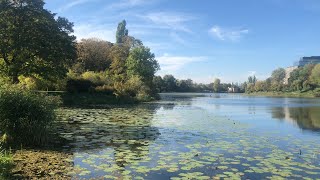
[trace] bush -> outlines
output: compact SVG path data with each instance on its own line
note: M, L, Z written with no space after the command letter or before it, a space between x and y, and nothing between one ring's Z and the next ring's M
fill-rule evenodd
M91 81L94 85L98 86L109 85L110 83L108 79L106 74L102 72L98 73L99 72L86 71L88 72L84 72L81 76L83 79Z
M65 90L66 84L66 79L52 80L52 81L37 77L30 77L20 76L19 79L19 85L26 89L30 90L49 91L58 91Z
M95 89L95 92L104 93L110 95L112 95L114 91L113 87L105 85L101 86L97 86Z
M67 81L66 89L67 91L72 93L77 92L90 92L91 90L94 86L94 85L91 81L82 79L71 79Z
M37 94L17 88L12 86L8 86L8 87L0 89L0 130L2 134L3 140L8 143L12 143L30 145L40 145L46 143L48 131L52 122L54 121L56 117L54 111L58 104L58 100L54 97L48 97L41 94Z

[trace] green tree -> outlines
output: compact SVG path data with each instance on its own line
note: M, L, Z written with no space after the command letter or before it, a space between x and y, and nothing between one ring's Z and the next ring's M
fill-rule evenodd
M275 70L272 72L271 78L272 82L282 84L284 83L284 79L286 75L285 69L281 68L279 68Z
M255 84L257 81L257 79L255 75L253 76L249 76L248 79L248 83L250 83Z
M123 46L118 45L114 45L111 49L110 55L109 55L112 60L112 62L109 69L110 74L112 77L114 81L125 81L126 75L126 68L125 63L126 65L126 60L129 54L129 49Z
M116 43L120 44L124 42L124 37L128 36L128 29L126 29L126 21L124 20L118 24L116 35Z
M214 81L213 88L214 92L220 92L220 86L221 82L220 79L216 78Z
M311 83L315 86L319 87L320 85L320 64L317 64L313 69L311 72L310 79Z
M160 68L160 67L158 63L155 58L154 54L152 53L151 52L149 48L142 46L135 48L130 51L129 56L126 61L127 73L130 76L137 75L141 77L143 82L150 87L151 87L153 78L155 74Z
M311 79L310 77L313 70L315 66L314 64L309 64L307 65L294 70L290 75L289 81L289 85L291 90L298 90L300 91L304 89L305 90L309 88L310 88L310 84L312 84Z
M92 39L82 39L77 45L77 59L76 64L73 65L73 70L78 73L82 73L85 71L96 71L94 72L104 71L109 67L111 63L110 52L112 47L112 43L98 39L94 38L90 38Z
M46 78L50 78L64 76L67 72L68 68L74 60L76 55L75 42L75 37L70 35L73 31L73 24L68 21L67 19L59 17L56 18L54 14L43 8L44 4L43 0L0 0L0 71L2 74L10 77L13 83L19 83L18 77L21 75L29 76L35 74Z
M168 92L172 92L176 91L177 87L177 79L172 75L165 75L163 78L164 85L165 87L165 91Z
M156 90L157 90L158 93L162 92L164 88L164 82L161 76L154 76L153 79L153 85L154 85Z
M283 89L284 85L284 81L286 74L285 69L281 68L279 68L277 69L272 72L271 79L271 90L276 91L281 91Z

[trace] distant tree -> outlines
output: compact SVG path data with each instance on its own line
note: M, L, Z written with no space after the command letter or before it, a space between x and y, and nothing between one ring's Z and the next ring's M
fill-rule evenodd
M248 79L248 83L250 83L255 84L257 81L257 79L255 75L253 76L249 76Z
M281 68L279 68L275 70L272 72L271 78L273 84L274 83L283 84L284 83L284 79L286 75L285 69Z
M23 75L27 76L32 75L36 75L47 78L61 77L66 75L68 68L74 60L76 55L75 42L75 37L70 35L73 31L73 24L66 19L57 16L44 8L44 0L0 0L0 71L2 74L10 77L13 83L19 83L18 76Z
M119 44L124 42L124 39L127 35L128 37L128 29L126 29L126 21L124 20L118 24L116 35L116 43L118 43Z
M311 83L315 86L319 87L320 85L320 64L317 64L313 69L311 72L310 79Z
M177 80L177 91L184 92L192 92L193 90L193 85L194 87L192 80L190 79L186 79L188 80ZM198 90L202 91L199 89L203 89L201 87L201 84L199 85L197 90Z
M168 92L175 92L177 88L177 84L176 86L177 81L175 77L172 75L165 75L163 78L164 85L165 87L165 91Z
M154 76L153 79L153 84L158 93L162 92L163 91L165 87L164 86L164 82L161 76Z
M129 56L126 61L127 73L129 76L132 75L137 75L141 77L143 81L151 85L153 78L155 74L160 68L160 67L153 53L151 53L150 49L146 47L142 46L140 47L134 48L134 49L130 51Z
M122 38L123 39L123 43L122 43L123 45L131 50L131 49L143 46L143 45L142 41L131 36L128 35Z
M257 81L257 79L255 75L253 77L253 83L254 85Z
M265 91L267 90L266 82L264 81L257 81L255 85L254 84L254 88L256 92Z
M303 67L300 67L294 70L290 75L289 81L288 79L289 85L291 90L296 91L296 90L300 91L304 89L306 90L307 89L311 87L309 86L313 83L310 81L312 81L310 77L313 70L315 66L314 64L309 64Z
M112 49L112 43L98 39L92 38L90 39L82 39L77 45L77 54L78 54L76 63L73 67L74 71L80 73L81 73L85 71L105 71L110 65L112 61L110 57L111 47Z
M220 92L220 83L221 83L220 79L216 78L214 81L213 88L214 92Z

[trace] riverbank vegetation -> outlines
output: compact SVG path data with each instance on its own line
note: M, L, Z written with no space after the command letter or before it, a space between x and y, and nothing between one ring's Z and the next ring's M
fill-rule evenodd
M320 97L320 64L309 64L302 67L299 67L291 72L288 79L286 77L286 73L285 69L281 68L277 69L273 71L271 76L264 81L258 80L254 77L249 77L248 81L243 84L246 92L252 94L266 95L275 96L281 96L304 97Z
M1 80L2 84L19 84L26 89L36 91L66 91L70 93L105 93L116 98L129 99L133 99L139 101L148 101L157 98L153 83L154 74L160 69L159 65L150 49L144 45L141 41L129 35L129 31L126 27L126 21L124 20L118 24L116 35L116 42L112 43L95 38L87 39L76 41L76 37L72 35L73 31L73 23L69 22L66 18L58 17L53 13L43 8L45 2L41 1L23 1L25 0L13 1L5 0L1 2L0 23L2 28L0 34L1 38L0 45L0 66Z
M115 44L95 38L83 39L78 42L73 34L73 23L69 22L66 18L60 17L46 9L42 0L34 0L30 1L20 0L15 1L7 0L1 0L0 5L0 60L0 126L1 144L4 149L13 148L14 150L22 148L42 148L55 141L59 141L54 137L55 131L53 124L57 121L56 110L61 105L73 105L108 104L132 103L152 100L158 98L156 90L153 84L153 77L160 68L155 56L148 47L144 46L142 41L131 36L124 20L118 24ZM12 163L12 158L6 153L2 153L0 159L1 176L9 172L8 165Z
M169 92L209 92L222 93L229 92L229 88L236 88L238 93L239 92L243 91L239 85L238 84L228 83L221 83L220 79L215 79L215 81L211 83L207 84L199 83L192 82L194 81L190 79L182 80L177 79L172 75L166 75L162 77L160 76L155 76L153 79L153 83L158 93Z

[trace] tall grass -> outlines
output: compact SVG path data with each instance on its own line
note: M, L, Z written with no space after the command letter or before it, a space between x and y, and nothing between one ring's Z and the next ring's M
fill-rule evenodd
M8 179L6 178L10 175L10 171L13 166L13 162L12 153L9 151L2 149L0 153L0 179Z
M51 123L55 120L56 116L54 111L58 104L58 101L53 97L48 97L44 95L35 93L21 89L17 87L13 86L8 86L0 88L0 129L2 136L2 141L11 144L36 145L41 145L47 142L48 129L50 128Z

